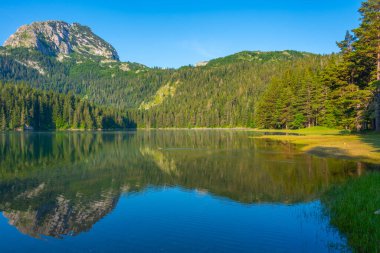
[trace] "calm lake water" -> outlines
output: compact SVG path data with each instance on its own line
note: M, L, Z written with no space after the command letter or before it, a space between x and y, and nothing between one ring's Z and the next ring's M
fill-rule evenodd
M366 169L365 164L343 160L320 158L298 152L295 146L290 144L250 138L255 132L190 130L164 131L60 133L10 133L0 134L0 252L243 252L339 252L346 243L335 228L330 227L328 218L323 215L323 207L319 200L320 195L331 186L364 173Z

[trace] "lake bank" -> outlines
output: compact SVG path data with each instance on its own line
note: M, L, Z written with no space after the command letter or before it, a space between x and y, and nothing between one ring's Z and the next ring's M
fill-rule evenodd
M346 237L349 245L355 252L380 252L380 172L373 172L357 178L353 178L340 185L336 185L322 195L321 199L327 216L329 217L331 225L337 228L342 235ZM265 135L252 138L268 139L283 142L289 142L300 146L299 149L303 152L323 157L329 157L354 160L376 164L380 164L380 133L375 133L351 134L341 130L317 128L285 131L259 130L259 132L279 132L292 134L294 135Z
M319 156L326 157L354 160L377 164L380 164L380 134L378 133L350 134L344 131L333 129L316 128L314 129L290 130L279 131L267 130L257 130L260 132L276 132L289 133L294 135L266 135L254 137L252 138L262 138L277 141L283 141L292 143L300 146L300 151Z
M330 222L333 226L337 227L342 234L346 237L350 246L357 252L380 252L380 173L372 173L362 177L350 180L342 185L334 187L324 194L321 200L325 207L326 214L330 217Z

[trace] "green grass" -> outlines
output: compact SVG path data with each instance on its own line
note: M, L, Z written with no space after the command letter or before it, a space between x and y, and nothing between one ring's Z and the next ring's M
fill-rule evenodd
M299 145L301 151L311 154L323 157L331 157L354 160L376 164L380 164L380 133L370 132L360 133L350 133L349 131L322 127L312 127L312 128L296 130L254 130L260 132L283 132L300 134L299 136L295 135L268 135L258 136L254 138L261 138L289 142Z
M277 129L255 129L255 131L264 132L273 132L292 133L296 133L304 135L344 135L352 133L348 130L337 129L325 127L318 126L314 126L316 127L304 128L295 130Z
M343 130L330 128L317 126L316 127L304 128L305 129L294 130L293 132L307 135L308 134L312 134L329 135L335 135L348 134L351 132L348 130Z
M174 83L168 83L165 85L159 88L156 93L152 98L150 101L145 102L143 101L140 106L139 109L142 109L147 110L151 108L159 105L163 103L166 98L175 96L176 88L179 82L178 81Z
M331 224L340 230L340 232L347 237L348 243L355 252L371 252L375 253L380 252L380 215L375 214L376 210L380 210L380 173L374 173L355 179L349 181L343 185L334 187L325 194L321 199L325 206L327 213L331 218Z

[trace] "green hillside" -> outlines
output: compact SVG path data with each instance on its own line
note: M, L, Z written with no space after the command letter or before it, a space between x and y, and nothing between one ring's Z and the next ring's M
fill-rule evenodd
M100 105L105 105L130 110L129 116L141 127L213 127L254 126L253 120L255 104L273 77L280 75L286 67L297 61L313 62L320 61L327 57L293 51L275 52L243 52L212 61L205 67L185 67L178 69L169 69L149 68L143 65L135 63L110 62L93 59L85 59L79 55L74 55L62 61L34 50L20 48L16 49L2 48L0 56L0 73L4 81L13 82L24 82L36 88L63 93L72 92L78 96Z
M165 96L159 92L147 101L161 101L145 110L135 112L130 115L140 127L255 127L254 114L257 103L271 82L273 78L281 76L284 71L295 66L315 66L316 70L321 69L327 62L329 57L309 54L295 54L290 58L282 57L283 53L279 52L262 53L262 57L268 59L267 61L259 60L242 60L223 64L192 68L188 67L177 70L172 76L172 81L167 84L171 88L171 93Z
M380 129L380 66L379 38L374 31L380 30L376 6L372 2L360 10L362 17L362 24L351 33L347 32L345 39L337 44L341 50L339 54L321 55L289 50L268 52L254 51L245 51L213 60L195 67L189 66L176 69L149 68L141 64L119 61L117 53L111 45L92 33L80 33L78 29L81 25L55 21L33 23L23 28L27 34L42 34L45 42L49 44L49 50L55 50L53 56L37 46L39 41L35 41L33 36L24 39L22 32L18 32L7 41L7 47L0 47L0 81L18 84L24 83L34 88L66 94L71 93L81 100L86 100L97 106L106 106L117 111L124 111L127 118L139 127L250 127L282 129L294 129L317 126L354 130ZM49 37L49 31L57 26L68 27L79 42L75 47L68 43L68 49L56 47L55 40Z
M239 62L278 62L297 59L307 56L311 56L314 54L309 53L296 51L292 50L286 50L284 51L263 52L261 51L244 51L224 57L213 59L208 62L207 66L211 67L224 65L227 64L233 64Z
M2 81L11 82L24 82L36 88L63 93L73 92L79 96L90 100L98 104L114 106L120 108L137 108L147 96L153 95L161 86L165 79L170 79L171 70L150 69L141 64L128 62L110 62L92 58L88 59L75 54L68 58L61 61L54 57L42 54L39 51L22 48L11 49L2 47L0 50L0 77Z

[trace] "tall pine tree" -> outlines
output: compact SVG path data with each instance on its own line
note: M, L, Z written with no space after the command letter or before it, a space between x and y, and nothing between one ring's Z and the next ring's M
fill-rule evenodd
M361 20L362 20L360 27L354 30L355 34L358 39L354 44L354 46L358 54L368 57L371 66L375 73L374 75L370 77L370 81L376 80L375 85L375 127L376 131L380 131L380 0L370 0L363 2L359 11L362 16Z

